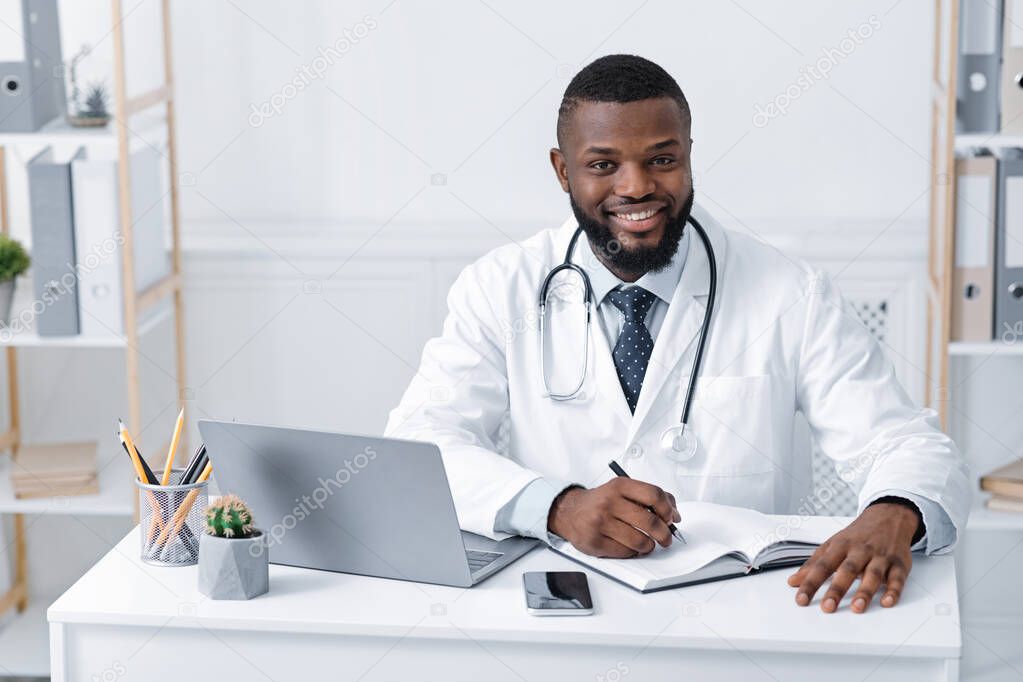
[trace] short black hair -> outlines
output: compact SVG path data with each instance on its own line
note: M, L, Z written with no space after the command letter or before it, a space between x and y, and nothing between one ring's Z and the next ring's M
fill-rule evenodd
M559 109L557 125L558 143L562 143L572 114L579 102L605 102L624 103L654 98L669 97L679 105L684 124L691 124L691 112L686 97L675 79L656 63L636 55L619 54L600 57L586 66L576 74L567 87Z

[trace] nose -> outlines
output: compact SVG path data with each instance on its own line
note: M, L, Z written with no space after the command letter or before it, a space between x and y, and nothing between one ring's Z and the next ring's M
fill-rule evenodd
M654 180L644 165L630 163L622 165L617 175L614 191L619 196L639 200L654 192L655 186Z

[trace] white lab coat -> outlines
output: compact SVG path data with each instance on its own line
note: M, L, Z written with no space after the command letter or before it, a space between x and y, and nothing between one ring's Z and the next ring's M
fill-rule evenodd
M820 448L836 462L843 477L859 492L860 510L875 498L905 490L941 505L960 535L969 511L968 473L954 443L940 431L935 411L915 407L895 377L892 364L827 275L745 235L724 229L698 205L693 211L713 242L718 266L717 302L689 422L700 444L695 458L681 465L667 459L658 444L662 430L678 421L707 300L709 265L701 240L693 233L681 278L656 341L635 413L630 415L607 342L595 315L589 330L589 364L581 396L561 403L545 397L539 374L537 291L546 273L562 261L576 221L489 253L463 270L448 296L449 313L440 336L426 343L420 369L389 419L386 435L437 443L441 451L462 528L497 539L507 535L493 530L497 512L534 478L550 476L592 487L611 479L608 461L616 458L634 478L659 485L680 500L700 500L748 507L767 513L795 513L822 492L813 490L806 448L793 448L794 416L802 411ZM571 287L554 287L554 328L548 331L548 367L553 391L570 386L581 366L583 321ZM508 452L497 453L498 430L508 419ZM574 259L593 257L582 236Z

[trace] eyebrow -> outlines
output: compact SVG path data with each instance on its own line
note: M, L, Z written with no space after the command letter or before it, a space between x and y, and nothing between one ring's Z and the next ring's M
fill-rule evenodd
M680 146L680 142L676 139L672 138L654 144L647 147L646 152L661 150L669 147ZM619 150L609 147L602 147L592 146L586 149L586 153L605 155L612 155L617 154Z

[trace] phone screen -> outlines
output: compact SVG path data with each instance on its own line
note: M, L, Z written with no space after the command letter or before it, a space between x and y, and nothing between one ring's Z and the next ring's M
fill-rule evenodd
M528 608L539 610L591 610L593 606L585 572L564 571L562 572L525 572L523 576Z

